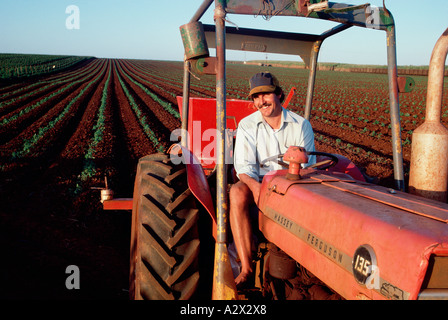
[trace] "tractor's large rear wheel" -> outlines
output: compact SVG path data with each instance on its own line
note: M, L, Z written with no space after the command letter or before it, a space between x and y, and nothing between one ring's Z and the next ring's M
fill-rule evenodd
M199 285L199 239L198 226L199 212L196 205L196 201L187 184L187 175L185 165L174 165L167 154L158 153L144 157L139 160L134 189L134 204L132 216L130 276L130 299L166 300L171 299L189 299L194 297Z

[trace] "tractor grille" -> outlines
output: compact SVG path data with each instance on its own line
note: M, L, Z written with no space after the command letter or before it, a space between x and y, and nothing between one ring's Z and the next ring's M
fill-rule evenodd
M419 299L442 300L448 300L448 257L444 257L436 256L432 255L430 258L427 271L422 287L422 291L420 294Z
M436 256L432 255L429 261L427 272L425 279L423 283L423 288L434 289L448 289L448 257L444 257Z

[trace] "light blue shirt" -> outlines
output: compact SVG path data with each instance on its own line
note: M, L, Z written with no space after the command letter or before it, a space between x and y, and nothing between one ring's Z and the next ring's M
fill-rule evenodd
M258 181L260 177L273 170L286 169L274 161L270 161L264 164L261 169L260 164L266 158L285 153L290 146L299 146L303 147L308 151L315 151L314 138L312 127L309 121L297 114L282 107L282 114L281 125L278 130L273 130L262 117L261 113L257 111L241 120L237 129L234 153L234 167L238 176L241 174L246 174ZM305 167L315 163L315 156L308 156L309 162L301 167Z

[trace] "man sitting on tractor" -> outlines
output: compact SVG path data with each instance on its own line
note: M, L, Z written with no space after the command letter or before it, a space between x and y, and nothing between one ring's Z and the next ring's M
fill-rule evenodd
M268 162L261 167L259 162L271 156L285 153L289 146L302 146L308 151L315 151L313 130L310 122L297 114L282 107L284 96L283 91L274 75L270 73L257 73L250 80L250 96L257 111L241 120L238 126L236 137L234 153L234 167L239 180L231 187L229 196L230 202L230 224L236 248L241 264L241 271L235 280L237 287L245 286L252 277L253 273L252 258L252 253L255 249L253 242L253 235L249 208L258 203L262 177L270 170L286 169L274 161ZM307 166L315 163L315 156L310 156Z

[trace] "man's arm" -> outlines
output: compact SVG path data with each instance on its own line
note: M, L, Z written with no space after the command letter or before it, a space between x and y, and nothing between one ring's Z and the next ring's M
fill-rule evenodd
M256 129L247 126L242 119L239 124L236 136L234 152L234 159L233 164L238 177L241 181L241 175L244 174L251 178L258 183L258 168L256 144L254 137L258 136L257 135ZM251 182L248 182L247 185Z
M305 119L302 129L303 142L300 145L304 147L307 151L315 151L314 134L312 127L309 121ZM308 157L308 163L302 165L303 168L305 168L315 163L316 163L316 156L313 155Z

